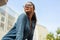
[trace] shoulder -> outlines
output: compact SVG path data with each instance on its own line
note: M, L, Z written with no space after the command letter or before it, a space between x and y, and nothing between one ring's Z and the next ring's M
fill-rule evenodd
M21 13L23 14L19 15L18 19L26 19L26 17L27 17L25 13Z
M23 14L19 15L19 17L25 17L27 15L25 13L21 13Z

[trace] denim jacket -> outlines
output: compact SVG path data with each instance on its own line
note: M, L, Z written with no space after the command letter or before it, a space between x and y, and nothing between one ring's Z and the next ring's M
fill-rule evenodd
M30 22L26 14L22 13L24 14L22 14L18 17L17 21L14 26L2 39L3 40L25 40L27 38L29 39L30 38L30 40L32 40L35 27L35 23L36 22L32 21L32 30L30 30ZM28 37L29 37L29 38L28 38Z

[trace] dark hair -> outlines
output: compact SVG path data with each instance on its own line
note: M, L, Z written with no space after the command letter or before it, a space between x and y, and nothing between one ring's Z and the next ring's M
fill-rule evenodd
M36 23L37 21L35 11L32 17L32 21L34 21L36 25ZM28 1L29 4L30 2L33 6L34 10L35 10L35 6L32 2Z
M32 17L32 22L33 20L36 24L36 20L37 22L35 11L34 14ZM34 11L35 9L35 5L31 2L30 1L27 3L31 3L33 5Z
M32 17L32 22L33 20L36 24L37 20L35 12L34 15Z
M30 1L27 2L30 3L33 5L34 11L35 9L35 5Z

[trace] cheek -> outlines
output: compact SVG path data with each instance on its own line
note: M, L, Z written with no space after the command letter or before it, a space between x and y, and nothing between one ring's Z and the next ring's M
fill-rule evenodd
M33 11L33 8L29 9L32 11Z

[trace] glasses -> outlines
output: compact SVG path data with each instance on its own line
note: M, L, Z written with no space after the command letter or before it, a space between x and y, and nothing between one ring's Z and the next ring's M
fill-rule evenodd
M33 7L33 5L27 4L23 7L27 8L25 7Z

